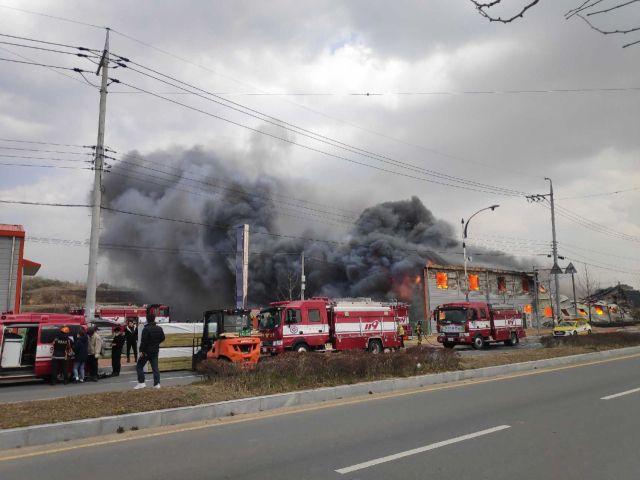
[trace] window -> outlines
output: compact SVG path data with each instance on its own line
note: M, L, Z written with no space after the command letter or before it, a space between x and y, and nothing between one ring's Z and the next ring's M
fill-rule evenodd
M542 293L547 293L547 292L546 288L542 285L540 285L539 288L539 292Z
M529 290L529 281L528 277L524 276L522 278L522 291L524 292L528 292Z
M615 307L610 307L609 309L611 313L612 313L616 314L617 312L617 308Z
M596 306L594 307L597 314L598 315L603 315L603 308L600 306Z
M528 305L524 305L524 312L528 314L531 314L532 312L532 305L530 304L526 304Z
M553 316L553 309L550 307L546 307L544 310L545 317L550 318L554 317Z
M487 318L486 311L483 309L480 310L480 315L482 319L486 319Z
M586 317L587 315L588 317L587 311L583 309L579 308L578 311L579 314Z
M438 272L437 274L436 272L436 278L437 288L440 289L448 289L448 274L446 273L442 273Z
M478 313L476 309L469 309L469 320L474 321L478 320Z
M162 317L168 317L169 315L169 307L161 307L163 308L159 308L159 313L158 315Z
M286 323L289 324L298 324L302 322L301 314L300 310L296 309L289 309L288 311L287 309L286 319Z
M571 316L570 315L567 309L561 309L561 310L563 314L563 315L567 316Z
M308 310L308 314L309 322L317 323L321 321L320 311L319 309L316 309L312 310Z
M501 291L506 291L506 281L505 277L499 277L497 278L498 286L498 290Z
M478 291L479 289L479 280L478 275L469 275L469 290L474 291Z

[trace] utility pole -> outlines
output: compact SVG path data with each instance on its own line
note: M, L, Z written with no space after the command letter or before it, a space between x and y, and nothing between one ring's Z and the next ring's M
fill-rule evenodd
M109 31L107 27L105 46L96 75L102 74L100 94L98 135L95 153L93 197L92 206L92 215L88 271L86 290L85 317L87 322L92 321L94 317L96 306L97 275L99 242L102 187L101 181L104 161L104 143L108 74L109 52Z
M305 272L305 261L304 250L301 254L301 291L300 296L301 300L305 299L304 295L305 293L305 279L306 281Z
M558 316L561 312L559 282L559 274L563 272L558 266L558 262L557 241L556 237L555 214L553 187L552 180L549 178L544 178L550 182L550 200L551 208L552 230L552 241L554 264L553 268L551 272L554 274L554 278L556 291L556 302L557 308L556 310ZM552 318L552 326L555 326L555 318Z
M555 211L553 187L552 180L546 177L544 178L550 182L550 193L547 195L535 195L527 196L527 200L530 202L542 202L548 195L551 208L552 234L552 245L554 264L549 273L554 275L556 292L556 312L552 318L552 327L555 326L555 314L561 313L560 304L559 275L564 272L558 267L558 258L555 219ZM552 308L553 306L553 299L551 299Z
M247 304L248 280L249 245L249 224L245 224L237 228L236 261L236 309L245 309Z
M577 305L576 293L574 275L577 271L573 265L571 261L564 272L567 274L571 273L574 304L574 316L576 317L578 316Z
M536 267L533 265L534 291L534 306L536 318L538 336L541 336L540 329L540 320L539 305L539 301L538 297L539 291Z

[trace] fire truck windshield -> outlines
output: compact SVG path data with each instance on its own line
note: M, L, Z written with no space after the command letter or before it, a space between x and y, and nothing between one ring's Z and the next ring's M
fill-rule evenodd
M274 329L279 328L281 324L282 310L281 308L269 308L260 311L260 318L259 329Z
M438 310L438 322L447 323L465 323L467 320L467 308L448 308Z

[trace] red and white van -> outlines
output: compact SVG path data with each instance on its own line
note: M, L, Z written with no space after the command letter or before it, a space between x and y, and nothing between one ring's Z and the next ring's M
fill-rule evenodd
M52 365L53 341L64 325L70 329L70 335L75 339L80 328L88 329L84 317L75 315L40 313L28 313L14 314L10 312L3 312L0 318L0 380L9 379L21 379L38 377L47 378L51 375ZM73 364L69 361L69 371L72 371Z
M403 343L397 335L396 310L382 303L368 301L352 301L348 299L332 302L327 297L315 297L310 300L272 303L270 307L261 310L259 327L262 340L262 353L274 355L289 351L308 351L364 349L377 353L386 348L398 348Z

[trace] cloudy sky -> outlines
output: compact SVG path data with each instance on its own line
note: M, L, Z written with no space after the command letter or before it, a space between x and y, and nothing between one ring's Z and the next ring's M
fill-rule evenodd
M528 203L524 197L489 193L459 179L530 194L548 192L550 176L562 213L556 222L561 255L600 267L592 269L606 282L620 281L640 287L640 189L611 195L589 196L640 187L640 90L539 93L397 95L407 93L640 88L640 46L622 49L628 38L600 35L577 18L566 21L563 13L581 3L573 0L543 1L520 20L507 25L487 22L466 0L395 1L183 1L2 1L2 5L111 28L110 52L280 120L350 146L348 152L192 95L162 95L202 111L197 112L118 84L109 86L105 143L115 151L143 154L199 148L246 170L248 177L273 176L290 184L288 194L340 209L359 210L380 202L418 196L437 218L455 225L484 206L501 204L495 212L484 212L473 220L469 237L520 256L549 251L540 244L551 240L550 211L541 205ZM40 67L0 62L0 138L77 145L96 144L99 93L76 73L65 71L72 79ZM89 170L25 167L0 165L0 199L87 204L94 173ZM95 49L103 48L106 30L0 7L0 33ZM30 236L84 241L89 237L89 210L0 204L0 222L22 224ZM26 257L43 264L41 276L85 281L88 248L27 243ZM79 148L0 141L0 162L82 167L82 162L60 162L9 157L14 155L85 160L83 155L10 150L14 148L84 152ZM96 70L87 59L1 44L0 57L21 60L16 54L44 64ZM133 71L122 68L110 71L110 77L154 93L181 91ZM621 15L602 19L602 26L629 27L640 23L640 6L631 6ZM209 116L214 115L336 156L319 153ZM345 234L334 226L314 223L315 231L329 238ZM111 279L106 258L100 263L99 280L126 283L126 279ZM309 226L303 221L283 222L282 229L295 233ZM496 13L507 15L525 2L513 1ZM547 257L535 257L528 263L547 266ZM0 41L37 45L3 36ZM90 83L100 83L96 75L86 75Z

